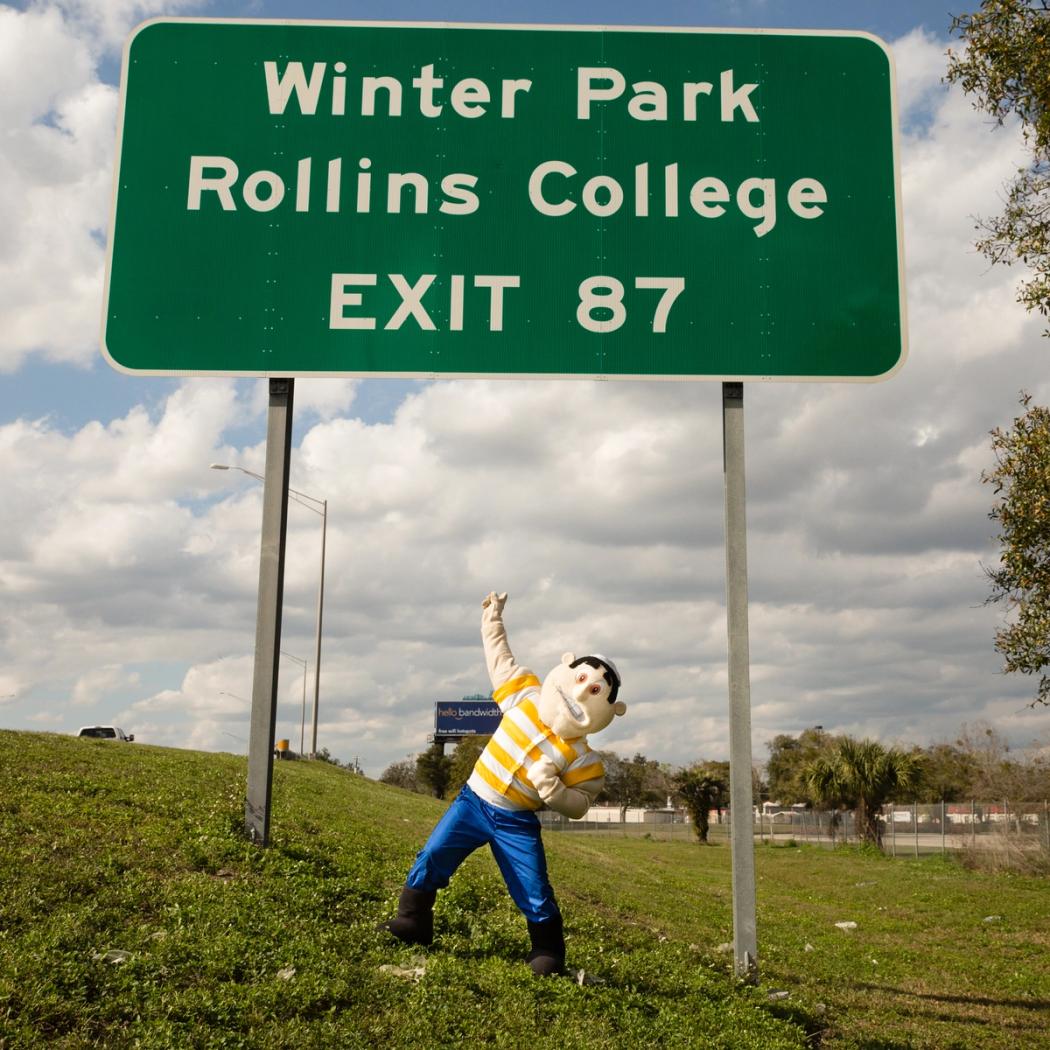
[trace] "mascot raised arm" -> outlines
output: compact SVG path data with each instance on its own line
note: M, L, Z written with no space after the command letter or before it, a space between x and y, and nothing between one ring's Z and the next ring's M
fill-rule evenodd
M507 595L491 593L483 600L482 640L494 698L504 716L468 780L419 853L402 889L397 916L382 927L407 944L430 944L433 936L433 907L437 891L447 886L454 872L471 852L488 843L514 902L526 917L531 944L528 962L536 975L553 975L564 971L565 949L562 917L549 880L537 811L545 806L571 819L584 816L604 784L604 770L596 752L587 743L588 734L602 730L627 709L617 698L621 681L613 661L597 654L578 657L568 652L542 682L532 671L517 664L507 641L502 615Z

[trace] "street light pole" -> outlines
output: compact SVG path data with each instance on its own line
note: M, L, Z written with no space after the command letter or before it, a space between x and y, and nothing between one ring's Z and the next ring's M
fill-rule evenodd
M318 595L315 648L315 666L311 758L316 757L319 710L319 700L322 629L324 598L326 542L327 516L327 500L314 497L289 487L289 498L322 517L322 529L320 575ZM209 465L214 470L236 470L260 481L264 480L263 476L246 468L216 463Z

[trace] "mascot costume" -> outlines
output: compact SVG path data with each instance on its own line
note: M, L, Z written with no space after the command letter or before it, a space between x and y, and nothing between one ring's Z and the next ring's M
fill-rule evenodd
M437 890L446 887L454 872L471 852L486 843L490 846L514 902L526 917L531 944L528 962L537 976L563 973L565 956L562 918L548 876L537 811L545 806L569 818L582 818L603 787L605 773L597 754L588 747L587 734L602 730L627 709L617 698L621 679L612 661L598 654L578 658L568 652L542 682L531 671L518 665L509 647L501 616L507 595L490 593L483 603L482 636L488 672L503 718L465 785L418 854L401 893L397 916L381 927L408 944L430 944L433 936L433 908Z

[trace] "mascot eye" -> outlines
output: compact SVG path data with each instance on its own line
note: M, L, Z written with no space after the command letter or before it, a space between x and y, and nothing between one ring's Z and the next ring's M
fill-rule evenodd
M587 677L587 672L581 672L577 674L576 679L577 683L582 683L586 681Z
M601 688L600 684L593 684L589 692L593 695L597 695L601 692Z

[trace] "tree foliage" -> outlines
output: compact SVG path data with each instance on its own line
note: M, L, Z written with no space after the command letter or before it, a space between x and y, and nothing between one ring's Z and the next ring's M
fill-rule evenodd
M1039 802L1050 796L1050 740L1034 741L1028 746L1013 748L1002 734L989 723L981 721L962 725L952 739L912 748L910 754L919 769L919 778L899 787L892 798L896 803L987 802L1006 799L1012 802ZM769 799L783 804L804 803L817 806L852 806L851 802L818 795L808 775L817 758L833 761L839 745L845 738L830 735L819 730L805 730L798 738L783 734L770 742Z
M920 803L957 802L969 800L979 797L993 797L975 793L975 777L976 769L973 757L957 745L941 742L913 752L921 764L922 774L920 782L916 787L912 800ZM910 801L906 797L898 801Z
M1050 317L1050 6L1046 0L983 0L978 11L954 17L951 30L966 45L960 50L949 49L947 81L958 84L972 97L975 108L991 114L1000 125L1012 114L1018 116L1031 157L1027 166L1019 170L1007 188L1004 211L998 216L978 222L982 235L976 246L994 263L1024 262L1033 272L1032 278L1023 283L1018 297L1026 308Z
M359 774L363 773L359 762L356 757L353 762L348 761L344 762L332 755L327 747L323 747L313 755L314 759Z
M1013 749L1003 735L986 721L962 725L955 747L966 759L972 770L972 780L967 797L981 801L1005 799L1014 802L1040 802L1050 797L1050 747L1033 741L1032 746Z
M798 803L812 804L814 800L811 796L805 776L806 767L832 745L833 738L819 726L804 730L797 738L787 734L776 735L767 745L770 754L766 764L766 778L768 797L772 801L787 805Z
M619 807L621 820L625 819L627 808L663 804L669 792L667 778L659 763L637 752L631 759L626 759L610 751L601 751L600 756L605 772L604 786L598 797L598 801L615 804Z
M479 757L491 738L487 736L467 736L457 741L456 746L451 756L447 792L450 797L458 793L468 780Z
M865 842L878 843L880 839L879 811L883 805L912 793L919 784L921 773L920 761L915 754L892 748L887 748L873 740L858 741L850 737L842 737L826 752L811 762L805 772L810 792L820 804L835 808L855 809L858 829Z
M1050 662L1050 410L1032 403L1029 394L1020 395L1024 411L1007 431L997 427L992 433L992 446L996 459L995 468L982 474L982 481L993 486L995 501L989 517L999 525L1000 567L986 570L991 583L990 601L1006 605L1006 622L995 634L995 647L1005 658L1004 671L1040 676L1035 701L1046 704L1050 695L1050 677L1043 671Z
M416 777L419 784L426 789L436 798L440 799L445 797L450 781L452 759L444 755L442 745L434 742L427 750L419 754L416 759Z
M700 762L680 771L673 778L674 789L689 813L694 825L694 829L701 845L708 842L710 815L711 810L721 811L727 803L729 790L728 772L723 769L729 763Z
M379 777L380 782L411 791L418 792L419 788L416 775L416 762L410 759L405 759L390 764Z

